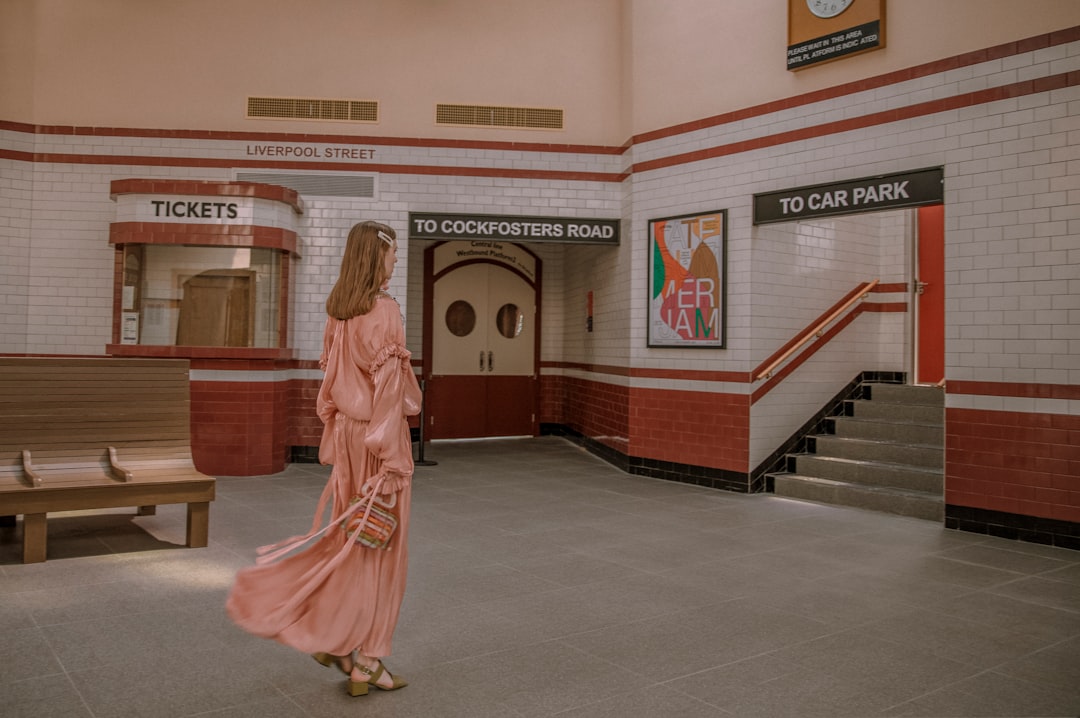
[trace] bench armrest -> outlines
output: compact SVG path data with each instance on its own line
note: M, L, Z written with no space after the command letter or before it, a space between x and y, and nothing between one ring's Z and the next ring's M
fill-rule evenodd
M22 457L24 477L29 480L32 486L42 486L43 480L32 465L31 452L28 450L22 450Z
M115 479L126 482L134 480L132 472L119 464L117 450L113 447L108 447L108 452L110 464L110 468Z

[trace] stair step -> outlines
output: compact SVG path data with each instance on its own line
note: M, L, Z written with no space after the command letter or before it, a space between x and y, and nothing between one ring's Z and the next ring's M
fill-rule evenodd
M944 518L944 503L941 495L883 486L870 486L791 473L772 474L775 495L779 496L828 504L847 506L941 522Z
M944 469L944 450L942 446L906 443L892 441L851 438L829 435L819 435L809 438L808 445L811 452L823 456L898 464L903 464L940 469Z
M865 387L867 398L875 402L909 404L944 407L944 391L938 387L883 383L867 383Z
M919 467L906 464L850 459L812 454L789 455L788 467L793 473L855 484L874 486L885 486L914 491L928 492L941 496L943 492L943 472L940 468Z
M833 417L831 421L836 436L851 438L890 441L901 443L934 446L942 446L944 439L943 424L927 424L895 419L870 419L854 417Z
M886 419L921 423L943 427L944 421L944 410L943 406L920 404L902 404L894 402L863 400L848 400L845 407L845 415L863 419Z

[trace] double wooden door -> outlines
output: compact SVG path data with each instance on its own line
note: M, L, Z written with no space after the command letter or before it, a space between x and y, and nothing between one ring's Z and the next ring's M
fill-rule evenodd
M427 435L432 439L535 435L537 426L537 353L536 292L534 284L521 274L499 263L477 262L453 267L435 279L432 286L431 337L431 369L427 378L425 411Z

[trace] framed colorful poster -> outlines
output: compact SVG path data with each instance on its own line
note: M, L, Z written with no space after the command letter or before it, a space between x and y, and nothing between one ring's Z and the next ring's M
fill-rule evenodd
M650 220L648 227L649 257L648 269L649 295L647 347L685 347L720 348L724 346L726 323L726 209L711 212Z

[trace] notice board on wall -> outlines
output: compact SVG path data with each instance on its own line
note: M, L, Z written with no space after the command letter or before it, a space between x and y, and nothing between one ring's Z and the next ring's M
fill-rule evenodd
M885 0L788 0L789 9L788 26L787 70L797 70L885 47Z

